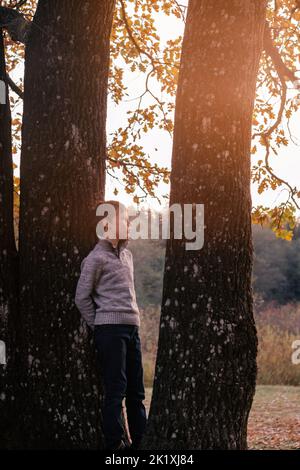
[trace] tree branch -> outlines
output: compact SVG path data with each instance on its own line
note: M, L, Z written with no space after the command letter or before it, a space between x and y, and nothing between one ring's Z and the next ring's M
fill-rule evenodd
M7 73L6 76L6 81L8 85L9 85L12 90L13 91L22 99L24 99L24 94L23 92L16 84Z
M297 196L298 191L296 187L293 188L289 183L289 182L281 178L273 172L272 168L271 168L269 163L270 149L270 145L267 139L268 138L263 137L266 148L265 162L265 166L268 172L274 179L278 181L278 183L282 184L288 188L289 192L289 199L291 198L294 204L297 208L298 209L300 209L300 207L295 197Z
M156 68L155 60L153 58L150 53L142 48L134 36L131 30L127 17L126 9L123 0L120 0L121 7L123 20L125 25L125 27L130 39L140 54L142 54L146 55L152 64L153 68Z
M264 50L270 57L281 81L292 81L296 88L300 88L300 79L296 76L294 72L289 69L284 63L276 46L272 38L270 29L267 21L265 25L264 36Z
M122 14L122 18L124 22L125 28L131 41L139 53L140 55L144 55L148 58L152 65L153 69L157 70L157 64L166 64L167 66L168 62L166 62L161 59L152 57L152 55L140 45L138 41L135 37L131 29L129 24L126 10L125 5L123 0L119 0L120 2ZM179 65L178 67L175 63L169 63L170 64L178 69L179 69Z
M265 159L265 168L271 177L281 185L283 185L288 189L289 195L289 201L291 198L296 208L300 209L299 204L296 199L298 192L297 188L290 185L289 182L275 174L269 163L270 151L270 138L281 122L286 103L287 95L287 86L286 81L292 81L296 88L300 89L300 79L285 65L275 44L272 38L270 29L267 23L265 24L264 41L264 48L266 53L268 54L272 61L281 83L281 100L277 118L273 124L267 130L253 134L253 138L260 136L266 148Z
M20 12L11 8L5 7L0 7L0 27L1 27L7 30L10 36L13 41L20 42L26 44L29 34L31 27L31 22L26 19Z
M16 5L15 4L14 8L18 9L24 5L26 2L27 4L27 0L22 0L18 1Z

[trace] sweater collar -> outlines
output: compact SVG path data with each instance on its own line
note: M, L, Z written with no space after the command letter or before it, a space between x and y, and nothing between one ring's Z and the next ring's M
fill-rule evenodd
M119 247L119 250L123 250L128 244L128 240L119 240L117 245L115 246L113 245L111 241L103 237L100 237L97 243L97 245L108 249L111 250L117 250Z

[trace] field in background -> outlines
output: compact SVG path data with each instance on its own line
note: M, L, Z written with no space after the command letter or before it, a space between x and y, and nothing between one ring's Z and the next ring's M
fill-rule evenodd
M286 450L295 449L300 449L300 387L286 386L257 386L257 391L249 419L248 436L249 447L256 449L275 449L277 450L282 449Z
M291 243L276 238L272 232L257 226L253 227L255 253L253 277L254 299L254 311L259 343L258 362L257 392L249 420L249 445L251 449L300 449L300 365L294 365L291 360L293 340L300 338L300 224L296 235ZM141 324L140 333L142 345L145 387L147 387L147 406L149 406L153 380L158 338L163 279L164 257L164 243L151 241L138 240L131 243L135 266L135 278L138 300L141 311Z
M258 372L257 383L260 385L289 385L300 386L300 365L293 364L291 358L293 350L292 345L293 341L300 338L300 303L296 303L283 306L268 305L256 311L256 323L258 335L259 347L257 362L258 362ZM153 382L154 370L158 339L160 310L159 307L147 307L141 311L141 338L143 354L144 376L146 386L151 387Z
M270 449L277 450L282 449L287 450L300 449L300 387L286 386L267 386L259 385L257 388L255 398L249 419L248 436L249 449L266 450ZM146 398L145 403L148 413L152 392L152 388L148 387L146 390Z

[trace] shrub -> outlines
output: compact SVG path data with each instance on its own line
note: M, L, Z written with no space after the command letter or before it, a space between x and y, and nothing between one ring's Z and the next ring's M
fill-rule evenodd
M292 344L295 339L300 339L300 304L290 304L283 306L277 306L273 304L268 304L264 309L259 311L256 315L256 320L259 344L258 349L258 372L257 383L268 385L300 385L300 365L294 365L291 360L292 352ZM160 308L153 306L141 310L141 337L143 352L144 380L145 386L151 387L154 379L155 365L159 328Z
M259 349L257 361L258 363L258 372L257 383L261 384L276 385L300 385L300 365L295 365L292 363L291 356L293 351L291 346L295 339L300 339L300 337L278 327L267 325L258 325L258 331Z

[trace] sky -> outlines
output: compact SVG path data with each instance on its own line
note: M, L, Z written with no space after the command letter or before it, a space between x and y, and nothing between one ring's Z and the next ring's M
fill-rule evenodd
M137 105L137 98L143 88L145 78L144 74L133 74L131 71L130 74L125 74L125 82L127 86L129 95L128 100L117 106L109 99L107 126L108 138L110 132L126 123L126 111L130 109L135 109ZM292 143L287 147L281 148L277 156L274 155L270 160L271 165L276 174L285 179L293 186L297 185L300 186L300 147ZM145 152L149 154L151 162L156 162L162 166L166 166L170 169L172 149L172 140L167 132L163 132L159 130L153 130L142 138L141 142ZM169 17L161 14L156 16L156 22L159 35L163 45L168 39L173 39L184 33L184 23L173 15ZM252 202L253 206L262 205L271 207L286 199L287 192L281 188L276 191L270 190L264 192L261 196L257 192L257 186L252 183ZM132 196L127 195L122 185L116 185L116 180L108 176L107 178L106 191L107 198L116 198L113 192L116 186L119 192L117 197L127 204L132 204ZM291 120L290 125L294 138L297 142L297 135L300 146L300 113L298 112ZM164 194L169 194L169 185L161 183L155 193L160 197ZM155 199L148 197L144 204L159 210L160 205ZM255 158L262 157L264 154L261 148ZM181 4L187 4L186 0L181 2ZM161 203L166 204L166 202L163 198ZM297 215L300 216L300 210Z
M144 90L145 80L145 75L140 72L134 73L126 71L124 77L125 82L129 96L119 105L115 105L110 97L108 101L107 130L108 142L110 141L110 133L126 124L126 112L131 109L136 109L140 93ZM300 147L291 142L288 147L281 147L278 156L272 156L270 162L274 171L293 186L300 185ZM144 135L139 144L143 146L144 152L150 155L150 161L170 169L172 149L172 139L166 131L155 129ZM163 46L167 40L176 38L184 33L184 22L173 15L156 14L156 26ZM262 205L271 207L286 199L286 190L279 189L275 191L269 190L258 196L256 185L252 185L252 200L253 206ZM133 204L132 200L133 196L127 194L122 183L117 183L115 179L107 175L106 194L106 199L119 199L127 204ZM290 126L295 140L300 143L300 111L291 120ZM155 192L164 206L168 201L162 195L169 195L169 185L161 183ZM149 197L143 203L157 210L161 207L156 199ZM23 74L23 67L19 66L15 72L13 79ZM142 104L154 104L148 97ZM158 90L157 82L151 81L154 90ZM113 195L116 187L119 191L117 196ZM182 0L181 4L187 4L187 0ZM263 156L263 148L258 155ZM18 155L15 162L19 164ZM296 213L300 217L300 210ZM143 195L139 191L137 195Z

